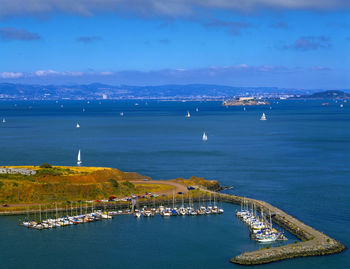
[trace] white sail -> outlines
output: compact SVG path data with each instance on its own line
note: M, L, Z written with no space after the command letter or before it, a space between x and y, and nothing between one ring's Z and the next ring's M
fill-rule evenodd
M77 163L78 165L82 163L81 158L81 153L79 148L78 154Z
M124 113L122 112L120 112L120 116L124 116Z
M196 112L200 111L198 110L200 109L196 108Z
M265 113L263 113L260 119L261 120L266 120L267 119Z
M189 118L191 117L190 113L191 112L187 111L186 117Z
M6 119L4 117L2 120L3 123L6 123Z
M205 132L203 132L202 140L205 141L209 140L208 139L208 138Z
M76 128L80 128L80 126L78 122L76 125Z

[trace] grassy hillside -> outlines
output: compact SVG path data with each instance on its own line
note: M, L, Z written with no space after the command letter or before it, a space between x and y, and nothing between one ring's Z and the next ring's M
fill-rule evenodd
M112 195L117 196L124 196L133 193L141 193L145 191L151 191L149 186L136 186L128 181L139 180L146 178L136 173L129 173L123 172L117 169L92 167L70 167L54 166L51 168L41 168L37 166L26 166L18 167L15 168L24 168L36 170L38 174L29 176L18 174L0 174L0 203L35 203L52 202L72 200L90 200L106 198ZM155 185L153 189L159 189L160 186Z
M188 178L190 179L178 178L171 181L174 181L187 186L200 186L205 188L209 190L217 191L220 189L220 185L218 181L214 180L206 180L203 178L192 176L194 177Z

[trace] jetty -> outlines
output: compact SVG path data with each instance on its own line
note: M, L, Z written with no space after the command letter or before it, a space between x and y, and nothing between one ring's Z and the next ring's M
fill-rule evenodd
M314 256L318 256L334 254L344 251L346 247L338 241L319 231L311 227L297 219L291 216L287 213L272 205L263 201L231 195L223 194L218 194L221 200L228 203L241 204L244 200L268 212L268 211L272 212L272 221L276 224L282 227L302 241L281 246L256 250L258 251L245 252L237 256L230 259L230 262L242 265L255 265L264 264L276 261L298 257Z

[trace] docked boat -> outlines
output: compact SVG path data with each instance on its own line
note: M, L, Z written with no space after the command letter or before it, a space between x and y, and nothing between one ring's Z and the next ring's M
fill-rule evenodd
M141 213L139 210L135 210L134 216L138 218L140 218L142 214Z
M161 214L163 217L167 217L172 215L172 210L169 208L165 208L164 211L161 212Z
M143 216L148 217L154 216L153 215L152 210L147 208L147 210L146 208L143 212Z

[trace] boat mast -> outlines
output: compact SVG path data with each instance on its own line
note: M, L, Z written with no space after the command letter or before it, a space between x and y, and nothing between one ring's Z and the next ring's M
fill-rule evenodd
M39 206L39 210L40 214L39 212L40 216L40 224L42 222L41 209L41 203Z
M175 208L175 196L174 195L175 191L173 189L173 208Z

